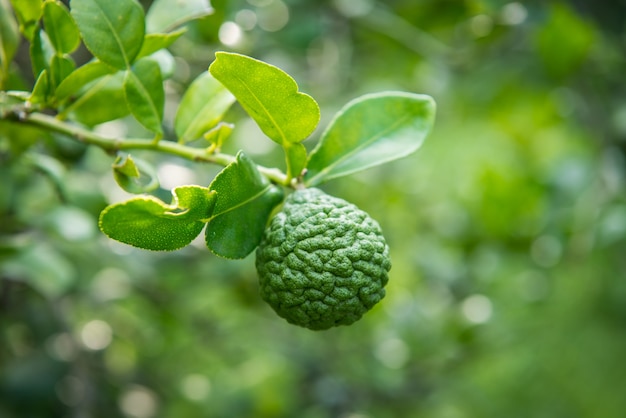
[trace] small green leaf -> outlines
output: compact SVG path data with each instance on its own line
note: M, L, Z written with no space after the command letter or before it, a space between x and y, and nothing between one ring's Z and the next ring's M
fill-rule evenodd
M144 193L152 191L159 187L158 178L156 172L152 166L146 162L140 159L133 159L130 154L122 156L118 156L112 166L115 180L121 188L130 193Z
M80 45L80 33L69 12L63 4L55 1L45 1L43 8L43 23L50 40L57 52L61 54L68 54L74 51Z
M159 33L147 34L144 38L143 44L141 49L137 57L137 59L150 55L161 49L167 48L173 44L178 38L186 32L185 27L175 32L169 33Z
M11 8L8 0L0 0L0 89L4 89L4 85L9 69L10 64L17 50L19 43L19 32L17 23L11 11Z
M11 0L13 7L19 23L20 32L31 42L38 27L38 23L43 11L42 6L43 4L41 0Z
M307 156L306 149L303 144L299 143L291 143L285 145L284 148L286 154L287 168L287 173L290 178L295 178L299 177L302 173L306 165L307 160Z
M59 119L66 119L70 117L83 124L91 127L112 120L127 116L130 112L126 103L123 86L124 72L117 72L119 73L104 76L91 83L86 84L82 90L77 100L63 110L58 116Z
M274 207L282 201L283 193L281 189L273 185L259 173L254 163L240 151L236 157L236 161L228 165L213 181L210 186L211 190L217 192L217 199L213 214L209 220L205 233L207 247L215 254L222 257L236 259L244 258L257 247L260 241L268 219Z
M219 150L222 146L224 142L230 135L233 129L234 129L234 125L229 123L221 122L216 126L210 130L204 135L204 139L212 144L212 150Z
M306 168L305 184L312 186L330 179L346 175L409 155L419 148L432 127L435 115L435 102L430 96L399 92L386 92L366 95L352 101L339 111L322 135L319 143L311 153Z
M71 13L83 37L84 43L94 56L106 63L118 69L125 69L130 67L141 48L145 33L145 19L143 9L136 0L71 0Z
M152 33L157 32L167 32L188 22L211 14L213 10L208 0L177 0L175 6L173 7L171 0L155 0L150 7L146 17L146 23L148 32Z
M52 57L50 64L50 74L52 86L52 90L53 92L60 83L69 75L73 72L75 68L75 64L72 58L67 56L56 55Z
M132 69L126 72L124 83L124 88L127 105L135 117L144 127L158 135L162 135L163 130L161 124L164 106L164 88L160 69L158 64L150 59L145 58L136 62Z
M320 118L320 112L318 104L311 96L298 91L298 87L294 79L280 69L264 62L243 55L223 52L216 52L216 59L211 65L209 70L212 75L231 91L249 115L254 119L265 134L280 145L303 141L315 130Z
M35 104L46 103L50 94L50 90L49 75L47 70L43 70L39 75L36 81L29 99L29 103Z
M150 196L137 197L124 202L108 206L100 215L99 226L103 233L115 240L143 249L158 251L169 251L178 249L187 245L200 234L205 224L203 220L210 216L215 204L216 194L207 188L196 186L180 186L172 190L173 198L172 202L169 206L157 198Z
M234 96L219 82L214 78L208 72L204 72L193 81L186 91L181 101L176 114L174 122L175 131L181 143L189 142L199 138L217 124L222 118L224 114L235 101Z
M56 90L55 95L58 100L64 100L70 96L75 94L82 88L89 83L103 76L114 72L111 67L99 61L92 61L80 67L67 76L61 83Z
M30 55L33 73L36 78L43 70L47 69L49 70L52 59L55 55L55 51L50 41L46 32L42 29L39 29L33 36L29 51Z

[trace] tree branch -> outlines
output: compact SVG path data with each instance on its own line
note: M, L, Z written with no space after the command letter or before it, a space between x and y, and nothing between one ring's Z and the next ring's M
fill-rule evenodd
M155 141L151 139L129 138L113 138L104 136L45 114L37 112L33 113L22 113L18 116L17 120L23 123L63 134L77 141L96 146L108 152L113 153L120 151L134 150L148 150L170 154L189 160L217 164L225 167L236 159L233 155L210 151L206 149L190 147L180 143L164 140ZM257 165L259 172L270 180L288 187L290 182L287 175L280 170ZM0 114L0 119L7 119L7 114Z

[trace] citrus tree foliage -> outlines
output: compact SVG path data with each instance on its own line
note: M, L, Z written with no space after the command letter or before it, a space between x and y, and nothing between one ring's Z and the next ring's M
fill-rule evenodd
M5 93L4 119L19 123L38 126L117 153L135 148L147 148L162 152L172 152L190 159L205 160L227 166L207 187L187 187L173 190L173 202L170 206L153 196L143 195L107 207L100 216L100 229L113 239L147 250L176 250L191 243L206 225L206 244L215 254L227 258L244 258L257 246L271 211L282 201L283 193L279 186L294 187L313 185L410 154L417 149L432 126L436 106L429 96L410 93L386 92L362 97L347 105L328 126L315 149L309 155L302 142L314 132L320 120L319 105L310 95L300 92L294 79L273 65L236 53L218 52L207 72L200 74L190 86L175 112L174 127L175 138L163 138L165 84L171 59L166 50L184 31L169 26L172 31L148 33L145 28L159 27L150 19L162 19L163 14L145 13L136 0L72 0L69 11L60 2L20 3L27 10L41 8L42 20L33 33L32 61L37 81L32 91L10 91ZM285 172L263 172L242 150L234 156L219 153L233 127L222 118L236 100L268 137L282 147L285 157ZM154 170L137 158L121 155L122 160L113 166L115 180L128 192L142 194L155 188ZM120 117L129 112L154 138L136 141L103 137L76 127L72 122L90 126ZM115 89L124 102L104 101L103 119L82 118L79 109L89 110L90 99L101 88ZM70 55L78 46L81 40L94 57L78 69ZM209 139L210 146L203 148L185 145L202 138ZM52 117L42 113L51 109L60 116Z
M619 389L623 386L626 318L624 159L625 116L624 7L616 2L470 2L354 0L198 0L84 1L0 0L0 416L4 418L65 416L140 417L489 417L622 418L626 403ZM316 188L366 210L382 228L392 264L384 290L373 281L337 287L336 296L374 301L385 290L385 299L354 324L315 333L278 319L263 296L288 318L308 325L320 311L334 311L334 298L325 298L304 280L286 289L269 269L261 290L253 255L262 223L275 226L256 250L268 263L275 255L281 231L292 232L281 212L299 215L288 202ZM340 250L335 261L324 264L326 239L314 237L304 244L282 247L310 259L308 265L348 275ZM437 100L437 125L423 141L432 116L431 101L413 92L428 94ZM301 264L292 256L281 266L299 280ZM305 290L322 302L296 306ZM381 245L373 243L349 254L353 258ZM305 230L336 234L326 224ZM336 290L319 280L322 293ZM272 84L258 83L256 72Z

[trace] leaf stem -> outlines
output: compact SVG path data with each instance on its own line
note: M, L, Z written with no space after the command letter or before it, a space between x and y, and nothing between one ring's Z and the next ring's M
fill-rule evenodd
M205 148L195 148L176 142L166 140L154 141L154 139L128 138L114 138L105 136L45 114L36 112L28 114L20 114L19 121L26 124L39 127L65 135L77 141L96 146L110 153L132 150L148 150L165 153L189 160L217 164L225 167L236 159L233 155L210 151ZM270 168L257 165L259 172L273 182L286 186L290 186L290 180L287 175L277 168ZM4 119L6 115L0 113L0 119Z

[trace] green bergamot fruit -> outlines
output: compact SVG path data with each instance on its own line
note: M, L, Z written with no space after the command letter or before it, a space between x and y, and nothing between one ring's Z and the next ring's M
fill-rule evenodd
M316 330L322 330L335 326L352 324L384 297L390 267L389 250L379 225L365 212L344 200L330 196L318 189L312 188L295 191L286 200L280 212L275 215L266 230L256 253L256 266L259 276L261 297L282 317L293 324Z

